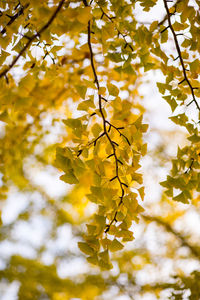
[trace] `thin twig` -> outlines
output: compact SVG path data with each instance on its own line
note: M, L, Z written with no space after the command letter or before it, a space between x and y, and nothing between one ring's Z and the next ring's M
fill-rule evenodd
M191 158L191 162L189 167L188 168L184 173L185 174L186 174L192 170L192 167L194 162L194 158Z
M7 31L6 27L12 25L12 24L17 18L23 14L25 9L30 6L28 5L31 3L28 3L23 6L21 6L20 10L13 16L11 16L9 21L6 25L1 31L2 36L4 33L6 33L6 29Z
M94 81L96 84L98 92L98 96L99 102L98 100L99 107L99 111L101 115L103 124L103 128L104 130L102 134L96 139L98 139L104 135L106 135L107 138L112 148L113 152L111 156L109 157L113 156L115 161L115 177L111 179L111 181L115 179L119 181L118 182L120 186L121 192L120 201L118 205L117 209L114 214L114 216L110 223L106 225L105 233L107 233L110 229L110 227L113 223L115 221L117 222L116 216L119 209L119 208L123 202L123 198L125 194L124 186L128 187L127 186L127 185L121 181L121 179L119 175L119 162L116 151L116 147L119 145L113 141L110 137L109 132L107 129L106 124L108 124L114 128L118 128L116 127L106 120L103 110L102 104L102 100L104 100L101 94L99 93L100 87L99 81L95 67L94 59L94 55L91 40L91 21L88 21L88 45L90 54L90 58L92 70L93 71ZM88 7L87 1L88 0L83 0L84 5Z
M13 60L11 64L5 69L0 73L0 78L6 75L12 68L17 62L19 59L25 52L36 38L41 36L42 33L49 27L56 17L58 13L61 9L65 1L66 0L61 0L59 3L59 4L55 11L47 23L35 34L31 37L22 49L18 54Z
M22 5L20 9L15 15L11 16L9 21L6 25L1 31L0 33L3 35L5 32L6 34L6 29L7 31L6 27L12 25L12 24L19 16L23 14L25 9L28 8L29 4L30 3L25 4L23 7Z
M89 145L95 144L93 145L95 146L98 140L105 135L105 132L103 132L103 133L96 138L96 139L89 143Z
M183 59L182 55L178 41L177 36L177 34L176 34L170 19L171 15L169 11L168 5L167 4L167 0L163 0L165 8L167 13L167 17L169 26L168 26L170 29L172 33L174 40L177 52L178 52L178 57L179 57L182 68L183 73L184 77L184 79L178 84L180 84L185 81L186 81L190 89L192 96L192 100L191 104L193 102L195 103L198 110L200 111L200 107L196 99L194 92L194 88L193 88L191 83L187 76L186 69Z
M116 31L117 29L118 35L121 35L125 42L125 49L128 45L131 50L132 51L134 51L133 47L129 44L131 43L128 43L126 39L126 35L125 35L115 26ZM103 18L103 16L104 16L110 20L110 22L112 22L114 24L113 18L114 19L117 17L111 17L106 13L105 12L102 8L101 6L100 8L102 12L102 16L101 18Z
M108 121L105 122L111 126L109 127L112 127L121 135L119 136L123 136L126 140L129 146L131 146L131 144L128 138L122 133L121 133L120 129L124 129L124 127L120 127L120 128L115 126Z
M158 26L164 25L163 24L167 19L167 13L162 20L158 23ZM176 10L177 4L181 2L181 0L177 0L176 3L171 7L175 9L176 12Z

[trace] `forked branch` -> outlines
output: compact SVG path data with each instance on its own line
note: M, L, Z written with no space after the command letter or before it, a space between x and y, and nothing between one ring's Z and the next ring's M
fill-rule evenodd
M51 17L45 25L36 33L30 37L29 37L28 41L22 49L18 54L13 60L10 65L1 72L0 73L0 78L7 75L7 74L17 62L19 59L25 52L33 42L37 38L41 36L41 35L52 23L61 9L65 1L66 0L61 0L58 6Z
M24 4L26 5L20 7L19 11L14 15L13 16L9 16L10 19L6 25L1 31L0 33L3 35L5 32L6 34L7 28L5 27L10 26L11 26L17 18L23 14L25 9L28 8L29 4L28 2L27 4Z
M114 214L113 218L107 226L106 225L105 233L109 231L110 230L110 226L112 225L114 221L117 222L116 216L119 209L119 208L123 202L123 200L125 193L124 186L128 187L121 179L119 175L119 166L122 162L119 160L116 152L116 148L118 144L114 142L111 138L109 134L109 129L107 129L107 124L115 129L121 134L119 135L123 135L126 139L130 146L130 143L126 137L120 132L120 129L111 124L109 121L107 121L103 111L102 102L104 99L102 95L100 93L100 85L97 73L95 68L94 55L91 40L91 21L88 21L88 44L90 55L90 60L94 78L94 82L95 82L98 92L98 101L99 111L102 118L103 126L103 132L95 141L105 135L112 148L112 154L108 157L113 157L115 161L115 175L110 181L114 180L114 179L118 181L121 190L121 194L119 203L117 209ZM83 0L83 2L85 6L89 6L87 2L87 0Z
M179 84L183 83L185 80L190 89L192 97L192 102L191 100L190 105L193 101L200 112L200 107L195 96L194 92L194 88L189 80L186 72L187 70L185 66L184 62L180 48L177 37L177 35L173 27L171 20L171 16L167 3L168 2L167 0L163 0L167 15L168 25L167 29L168 28L170 28L171 31L173 36L177 52L178 52L178 57L179 57L182 68L183 74L183 79Z

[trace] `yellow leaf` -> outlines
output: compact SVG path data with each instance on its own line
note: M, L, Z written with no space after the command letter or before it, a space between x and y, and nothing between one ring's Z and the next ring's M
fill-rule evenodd
M142 200L144 200L145 193L144 192L144 187L142 187L138 189L138 191Z
M95 255L93 256L87 257L87 261L92 264L97 265L98 265L99 262L98 259L97 255Z
M95 252L94 251L87 243L82 242L78 242L78 246L81 251L86 254L91 256L94 255Z
M78 93L81 97L81 98L85 99L85 95L87 91L87 87L82 85L75 85L75 87Z
M80 23L87 24L88 22L91 18L92 17L91 12L91 7L87 6L89 7L81 8L80 8L76 11L78 11L78 14L77 19Z
M101 95L105 95L106 91L106 88L104 87L100 87L99 90L99 94Z
M114 239L109 246L109 250L113 252L123 249L124 246L116 239Z
M114 85L112 84L108 84L108 88L109 94L116 97L117 95L118 97L119 92L118 88Z
M92 132L95 138L99 136L99 135L102 130L101 126L97 123L95 123L92 128Z
M60 179L65 182L71 184L76 184L80 182L78 180L72 172L70 173L65 174L61 176L60 175Z

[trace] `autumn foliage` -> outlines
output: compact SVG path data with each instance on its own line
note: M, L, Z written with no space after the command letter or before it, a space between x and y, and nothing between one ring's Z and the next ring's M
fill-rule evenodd
M199 252L197 224L190 228L185 225L191 216L198 219L200 192L200 136L199 132L200 116L200 84L199 80L200 66L200 1L116 0L51 1L26 0L16 1L0 1L0 42L1 48L0 63L0 113L1 129L0 133L1 211L0 250L7 238L9 250L24 244L18 234L23 226L30 226L39 217L41 229L47 225L43 239L38 245L31 241L25 253L13 250L3 258L0 273L3 286L17 281L18 299L108 299L123 296L129 299L199 299L200 291ZM156 84L160 99L170 105L171 111L169 119L175 124L164 133L158 121L155 129L159 138L159 146L147 139L151 132L148 122L148 111L141 91L148 85L146 74L153 78L150 84ZM59 266L65 261L74 261L72 267L78 264L73 258L80 259L85 268L82 273L81 266L77 275L62 278L58 273ZM5 211L13 210L8 201L17 195L27 200L11 222L7 221ZM145 178L157 179L157 188L161 190L158 201L145 198L146 184ZM70 249L70 242L60 251L57 239L61 229L71 229L71 240L76 240L74 247ZM54 183L43 184L38 172L43 172L44 179L51 175L55 179L58 173L64 193L57 188L55 193L50 192ZM158 179L159 168L165 170L166 176ZM157 234L155 246L151 247L150 237ZM170 145L177 148L174 155L170 153ZM51 256L50 263L45 263L44 255ZM149 282L146 278L152 273L156 274ZM151 160L150 169L144 162ZM148 101L155 101L149 93ZM138 230L139 234L135 239L134 232ZM152 198L153 189L147 195ZM54 250L49 246L51 241L54 245ZM193 263L194 267L183 268ZM168 262L170 270L165 266Z

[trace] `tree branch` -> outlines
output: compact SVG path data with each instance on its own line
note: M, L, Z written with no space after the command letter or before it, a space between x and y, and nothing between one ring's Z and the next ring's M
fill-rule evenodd
M124 129L124 127L120 127L120 128L115 126L108 121L105 122L111 126L109 127L112 127L118 132L120 136L123 136L126 140L129 146L131 146L129 139L122 133L121 133L120 129Z
M18 54L13 60L11 64L5 69L0 73L0 78L6 75L12 68L17 62L21 56L22 56L32 43L38 36L39 38L41 34L49 27L56 17L58 13L61 9L65 1L66 0L61 0L57 8L47 23L35 34L31 37L30 37L28 41L22 49Z
M164 25L162 24L168 19L167 14L166 14L162 20L158 23L158 26ZM176 8L174 9L176 10L176 9L177 4L181 2L181 0L177 0L176 2L172 7Z
M131 50L132 52L133 50L132 44L131 46L130 43L128 43L126 39L126 35L125 35L115 26L116 31L117 29L118 35L121 35L125 42L125 48L128 46ZM104 14L106 18L107 18L114 24L113 18L114 19L117 17L111 17L106 13L105 12L101 7L100 8L102 12L102 17L100 18L103 18Z
M1 31L0 33L3 35L5 32L6 34L6 29L7 31L6 27L11 25L19 16L23 14L25 9L28 8L29 4L28 2L27 5L26 3L23 7L22 5L20 9L13 17L12 15L9 21L6 25Z
M109 128L111 126L117 130L117 127L116 127L106 120L103 110L102 105L102 100L105 100L104 99L100 93L99 94L100 86L99 81L95 67L94 59L94 55L91 40L91 21L88 21L88 46L89 48L91 65L95 82L97 87L98 92L98 96L99 102L98 100L99 107L99 111L101 115L103 124L104 131L97 139L103 136L104 135L106 136L113 150L112 157L114 157L115 163L115 176L114 178L118 181L121 191L120 201L116 210L113 218L110 222L106 227L105 232L106 234L110 229L110 227L113 223L115 221L117 222L116 216L119 209L119 208L123 202L123 199L125 194L124 185L127 187L127 185L122 182L120 177L119 174L119 162L116 151L116 147L118 146L111 138L109 134L109 130L107 130L107 126L105 125L109 124ZM88 0L83 0L84 5L88 7L87 1ZM113 180L112 178L111 181Z
M190 103L194 102L195 103L198 110L200 111L200 107L196 99L194 92L194 88L193 88L191 83L188 78L186 71L186 68L183 59L182 55L178 41L177 36L177 34L176 34L170 19L171 15L169 11L168 5L167 4L167 0L163 0L165 8L167 13L167 17L169 26L168 26L170 29L172 33L174 40L177 52L178 52L178 57L179 57L182 68L183 73L184 77L184 79L178 84L180 84L184 81L186 81L190 89L192 96L192 102Z

